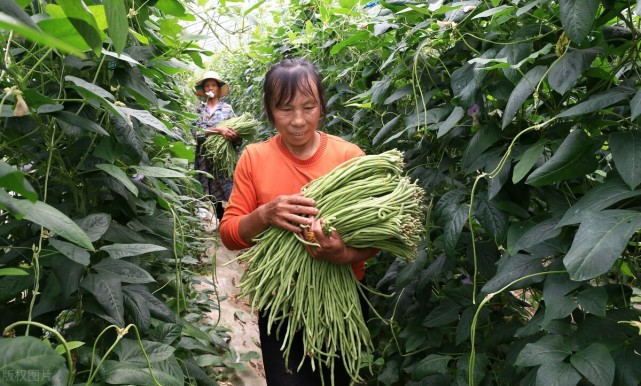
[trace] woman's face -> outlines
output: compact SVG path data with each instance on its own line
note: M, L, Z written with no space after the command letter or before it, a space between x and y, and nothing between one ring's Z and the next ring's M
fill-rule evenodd
M203 90L206 95L209 91L213 91L216 96L219 96L219 88L218 83L216 80L212 79L208 79L203 82Z
M286 146L292 148L301 148L314 142L316 130L318 126L321 114L321 108L318 96L316 90L314 90L314 95L306 95L301 92L297 92L294 98L287 103L273 108L274 124L275 128L281 135L281 139Z

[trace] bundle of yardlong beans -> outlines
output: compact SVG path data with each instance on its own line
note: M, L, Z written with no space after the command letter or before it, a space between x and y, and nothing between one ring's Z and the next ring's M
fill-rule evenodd
M360 305L358 283L350 265L338 265L312 258L304 248L305 241L292 232L271 226L255 239L256 244L239 256L239 260L248 262L239 285L242 295L250 297L252 308L264 311L268 319L268 330L273 333L272 326L279 334L282 327L286 329L281 349L287 362L294 334L303 328L303 345L314 370L320 363L331 368L333 386L335 359L342 360L354 383L362 380L359 372L365 356L369 357L373 347ZM323 230L327 234L334 230L340 234L346 245L357 248L376 247L408 260L413 259L423 231L423 208L424 190L401 175L403 168L403 154L395 149L378 155L368 155L345 162L326 175L312 181L302 188L304 195L315 200L319 215L323 220ZM306 360L305 356L299 364L299 368Z
M237 155L232 142L227 140L221 135L210 135L204 140L203 147L205 152L205 156L211 159L214 171L223 177L232 177L237 161ZM233 128L238 134L238 136L248 143L254 142L258 132L259 122L251 117L250 113L244 113L240 116L228 119L219 123L217 126Z

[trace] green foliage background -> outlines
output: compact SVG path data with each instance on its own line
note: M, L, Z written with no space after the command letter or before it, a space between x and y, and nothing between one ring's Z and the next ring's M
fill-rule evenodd
M641 4L628 0L310 1L294 1L272 14L273 23L259 23L246 44L218 56L213 65L233 86L231 102L236 111L262 117L261 80L267 68L285 56L306 56L317 64L326 81L330 111L323 129L351 140L370 154L396 147L405 152L407 172L428 191L425 241L414 263L397 262L393 256L380 256L368 264L368 282L391 297L371 296L380 317L368 321L377 349L372 359L371 385L638 385L641 381L639 250L641 163L639 48ZM2 326L12 325L20 337L0 340L1 369L46 369L59 384L91 381L113 384L149 384L151 371L160 384L215 383L227 365L223 331L197 327L188 267L199 244L191 216L199 193L189 168L187 62L202 65L204 50L183 32L179 22L197 19L189 4L173 0L139 2L60 0L53 2L0 2L0 27L3 45L0 169ZM51 340L51 344L24 335L27 324ZM260 1L238 18L265 11ZM26 115L20 109L20 96L27 104ZM272 135L266 124L261 135Z

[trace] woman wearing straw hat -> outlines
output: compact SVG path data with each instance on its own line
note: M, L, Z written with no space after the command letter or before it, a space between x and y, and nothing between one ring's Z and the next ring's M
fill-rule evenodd
M233 141L237 150L240 140L236 131L232 127L218 126L220 122L236 116L230 104L221 101L229 92L229 87L215 71L206 71L196 80L193 91L201 100L196 110L198 117L193 123L192 132L196 140L194 169L211 174L215 178L210 178L205 174L199 174L198 178L203 188L204 194L214 202L216 207L216 216L220 221L224 211L223 202L228 200L232 187L232 179L221 177L217 171L213 170L212 163L204 154L203 144L207 135L220 135L229 141Z

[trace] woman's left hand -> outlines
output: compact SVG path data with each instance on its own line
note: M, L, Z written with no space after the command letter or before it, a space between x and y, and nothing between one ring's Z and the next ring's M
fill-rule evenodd
M314 219L314 221L310 228L303 229L301 236L308 241L314 242L320 245L319 247L307 245L304 246L308 252L313 258L327 261L336 264L344 264L351 263L350 258L348 255L348 248L345 244L342 238L338 232L334 231L328 236L322 231L322 219ZM305 237L306 232L309 236L313 233L315 240L309 240L309 237Z
M208 127L207 132L211 134L218 134L222 136L227 140L232 141L238 137L238 134L233 128L225 126L221 126L219 127L209 128Z

